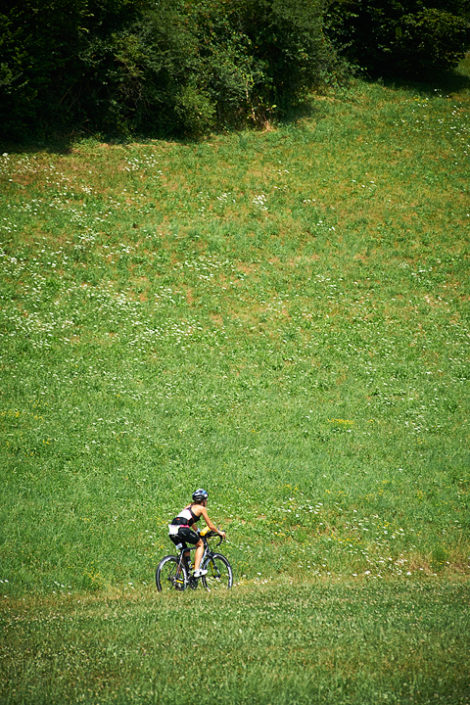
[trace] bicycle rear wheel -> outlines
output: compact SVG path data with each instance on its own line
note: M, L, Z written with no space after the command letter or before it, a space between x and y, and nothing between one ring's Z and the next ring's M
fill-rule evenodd
M204 561L203 568L208 571L206 575L201 577L201 581L206 589L212 591L223 591L231 588L233 583L233 574L231 566L228 560L221 554L213 554Z
M184 568L177 557L173 555L169 555L164 557L160 562L156 570L155 580L158 591L180 590L180 591L184 590L187 586L188 579Z

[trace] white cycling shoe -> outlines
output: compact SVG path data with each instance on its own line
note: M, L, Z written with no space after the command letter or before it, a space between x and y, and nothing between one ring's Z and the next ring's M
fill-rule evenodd
M206 575L208 571L205 569L199 569L194 571L193 576L196 578L202 577L202 576Z

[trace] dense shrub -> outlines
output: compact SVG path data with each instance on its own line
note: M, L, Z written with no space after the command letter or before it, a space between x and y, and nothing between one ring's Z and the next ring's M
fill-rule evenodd
M136 14L139 3L132 0L10 0L8 11L0 12L0 118L3 133L15 134L30 130L42 129L49 124L60 126L77 119L86 119L85 108L90 102L88 74L80 56L82 50L91 42L103 37L106 44L113 32L125 26Z
M333 0L328 9L326 19L326 30L334 45L348 60L375 74L428 78L433 72L455 66L470 45L470 28L468 4L462 0L431 0L424 2L417 0Z
M282 115L312 87L330 81L336 67L335 51L372 72L423 76L456 63L469 45L469 9L465 0L429 0L430 6L419 0L333 0L325 9L325 0L11 0L8 10L0 10L0 121L3 135L20 136L26 132L76 128L95 132L199 134L215 128L251 123L262 124L275 115Z
M134 130L173 129L186 133L199 133L211 128L236 124L250 120L259 123L275 111L281 111L301 96L304 90L319 82L327 69L329 59L328 48L322 33L322 11L318 0L231 0L161 0L144 9L138 20L116 39L113 48L113 61L101 74L107 87L101 94L108 95L108 118Z
M4 128L27 129L40 125L74 124L95 129L152 132L164 130L191 134L251 120L260 123L275 112L282 112L327 73L331 54L322 32L322 0L143 0L14 0L12 9L2 16L4 30L1 41L0 82L2 105L0 112Z

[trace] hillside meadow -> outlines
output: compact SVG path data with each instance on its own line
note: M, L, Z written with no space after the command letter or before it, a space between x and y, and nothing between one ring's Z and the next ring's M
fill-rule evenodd
M265 130L215 135L199 142L76 140L67 148L6 149L0 158L1 334L0 424L2 444L0 540L0 591L3 628L0 697L4 703L177 703L195 688L200 703L467 703L469 528L468 276L470 108L468 61L450 86L403 86L354 80L349 87L313 99L303 115ZM199 485L209 489L209 514L229 535L223 550L234 566L235 588L227 597L192 592L164 599L154 591L154 571L159 558L171 550L165 527ZM191 629L200 648L193 663L180 658Z

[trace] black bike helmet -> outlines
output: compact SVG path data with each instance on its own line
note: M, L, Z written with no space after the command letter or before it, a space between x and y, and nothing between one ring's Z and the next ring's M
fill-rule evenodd
M208 498L208 493L205 489L199 488L201 489L198 489L193 493L192 498L194 502L200 502Z

